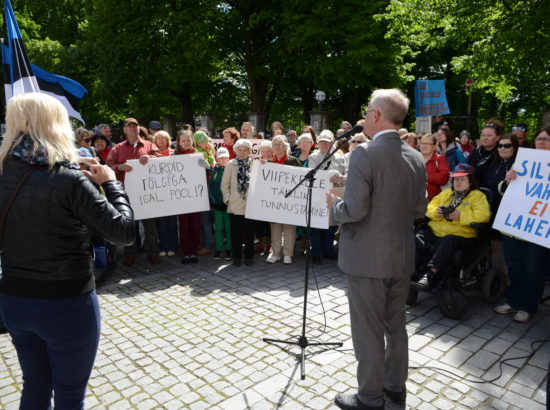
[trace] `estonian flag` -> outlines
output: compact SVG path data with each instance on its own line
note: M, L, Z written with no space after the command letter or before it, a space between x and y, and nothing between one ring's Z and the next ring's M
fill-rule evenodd
M10 0L4 0L4 20L7 26L8 36L8 45L2 44L2 59L4 71L4 81L6 104L11 97L30 92L42 92L50 95L59 100L67 110L68 114L84 123L79 111L79 102L87 91L81 84L68 78L50 73L30 63L15 17Z

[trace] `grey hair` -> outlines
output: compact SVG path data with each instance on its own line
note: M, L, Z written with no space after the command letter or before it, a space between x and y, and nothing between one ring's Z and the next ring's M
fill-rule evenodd
M313 143L313 138L311 134L309 133L302 133L297 140L297 144L299 144L304 140L311 140L309 141Z
M400 127L408 112L410 101L403 92L398 89L377 89L371 94L370 103L371 107L379 110L383 118L395 125Z
M279 135L275 135L272 139L272 143L279 139L281 141L285 144L286 148L287 154L290 154L290 145L285 135L283 134Z

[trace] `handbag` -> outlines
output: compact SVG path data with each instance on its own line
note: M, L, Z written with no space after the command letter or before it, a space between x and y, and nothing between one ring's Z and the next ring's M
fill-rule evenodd
M24 183L32 173L37 169L34 165L23 174L14 190L12 191L11 195L8 199L2 210L2 214L0 216L0 280L2 277L1 256L3 252L4 225L8 214L14 202Z

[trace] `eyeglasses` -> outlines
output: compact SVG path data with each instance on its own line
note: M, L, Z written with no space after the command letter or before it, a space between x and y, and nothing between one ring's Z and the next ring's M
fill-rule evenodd
M536 139L535 137L535 141L540 142L550 142L550 138L541 137L537 137Z
M364 113L364 118L366 118L369 112L373 112L377 110L372 109L368 110L370 109L366 109Z
M418 145L436 145L434 143L430 143L422 142Z
M514 126L513 128L512 126L512 131L514 131L518 130L524 132L526 131L526 128L521 126Z
M511 148L513 145L511 143L507 143L501 144L499 143L497 146L498 149L504 148L507 149Z

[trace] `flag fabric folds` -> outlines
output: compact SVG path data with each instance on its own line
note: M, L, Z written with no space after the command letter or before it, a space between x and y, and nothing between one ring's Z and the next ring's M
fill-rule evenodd
M79 111L79 103L87 91L81 84L68 78L50 73L33 64L29 60L17 23L10 0L4 0L4 20L7 27L8 37L8 44L2 44L2 59L4 71L4 81L6 104L11 97L30 92L43 92L59 100L67 110L68 114L84 123Z

